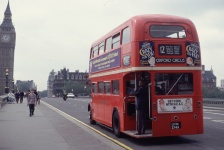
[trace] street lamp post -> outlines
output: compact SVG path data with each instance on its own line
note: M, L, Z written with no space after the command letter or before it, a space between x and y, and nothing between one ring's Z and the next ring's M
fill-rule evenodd
M85 84L84 88L85 96L86 94L86 88L87 88Z
M14 78L12 81L12 93L14 93Z
M6 69L6 75L5 73L6 77L6 82L5 93L8 94L9 93L8 80L9 75L9 71L10 70Z

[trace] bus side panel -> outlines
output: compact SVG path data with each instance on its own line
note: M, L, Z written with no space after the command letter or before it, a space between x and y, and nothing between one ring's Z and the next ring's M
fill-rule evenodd
M97 104L96 100L98 99L95 99L95 96L92 92L92 96L91 107L92 115L92 119L97 121L98 117L97 116Z
M203 134L204 133L204 129L203 118L203 113L198 113L198 117L197 128L197 134Z
M176 136L183 135L198 134L202 134L203 132L203 117L201 111L199 111L195 110L194 112L186 113L182 113L164 114L160 114L154 115L153 120L153 136L157 137L158 136ZM178 123L180 125L177 129L174 125L173 127L172 124ZM156 120L155 118L156 116Z
M187 134L196 134L198 133L197 129L198 131L198 127L197 125L199 121L198 119L194 119L194 115L193 114L195 113L188 113L184 114L172 114L170 120L171 120L169 124L171 124L171 122L175 123L176 122L180 122L181 124L180 129L177 129L173 128L173 130L170 126L171 133L170 136L189 135ZM178 119L175 119L176 118Z
M123 97L121 97L119 96L117 100L116 98L115 105L113 106L117 106L119 114L120 120L120 128L121 132L124 131L124 122L125 124L124 119L124 111L123 107L124 109L123 104Z
M99 94L97 100L98 98L98 103L97 110L98 110L97 114L99 118L100 121L103 122L105 117L103 116L105 115L104 112L104 102L105 104L104 95L103 94Z
M197 124L198 130L197 128L198 134L202 134L204 131L203 114L203 105L202 88L202 75L201 71L196 71L195 74L195 78L193 79L197 80L193 82L196 83L195 88L195 94L194 105L194 109L195 115L197 115L198 120Z
M154 137L165 136L169 136L170 134L170 128L169 124L170 120L170 115L168 114L160 114L158 115L153 115L153 117L152 132Z
M92 98L93 106L93 119L97 121L97 122L101 122L104 118L104 108L102 98L102 96L97 94L94 94Z
M127 116L125 113L124 115L124 128L125 126L124 130L136 130L136 116Z
M135 100L132 99L134 98L129 98L131 99L126 99L125 104L124 120L124 128L125 126L124 130L136 130L136 113L135 104Z
M109 95L106 95L105 98L105 111L104 109L105 117L105 125L110 126L108 127L112 127L112 119L113 109L112 108L113 104L112 104L115 99L114 96L113 97L110 93Z
M202 96L195 96L194 103L194 109L193 107L194 111L194 116L193 116L197 121L195 125L197 128L197 132L194 134L202 134L204 131L203 115L203 105Z

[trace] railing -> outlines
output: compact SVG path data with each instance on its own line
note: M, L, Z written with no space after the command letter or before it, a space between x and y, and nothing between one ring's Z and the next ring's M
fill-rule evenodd
M203 105L206 106L220 107L224 107L224 99L216 98L203 98Z
M5 95L0 96L0 109L2 105L6 103L7 103L8 95L7 94Z
M224 99L216 98L203 98L203 105L206 106L219 107L223 107L224 109ZM7 101L8 96L7 95L4 95L0 96L0 109L2 105L8 102ZM78 97L82 98L80 97L85 98L92 98L88 96L80 96L82 95L78 96Z

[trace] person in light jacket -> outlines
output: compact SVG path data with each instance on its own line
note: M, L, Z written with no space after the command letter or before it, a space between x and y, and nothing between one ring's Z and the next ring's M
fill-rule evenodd
M27 106L29 106L30 114L30 118L33 114L34 116L34 112L37 99L35 94L34 93L34 89L32 89L30 93L27 97Z

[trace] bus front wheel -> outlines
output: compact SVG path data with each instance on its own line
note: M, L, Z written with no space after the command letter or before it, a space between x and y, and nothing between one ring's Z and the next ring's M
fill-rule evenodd
M92 112L91 107L89 113L90 113L89 116L89 120L90 124L96 124L96 121L92 119Z
M122 138L122 133L120 131L120 120L119 116L118 111L115 111L113 117L113 131L116 137L120 138L121 136Z

